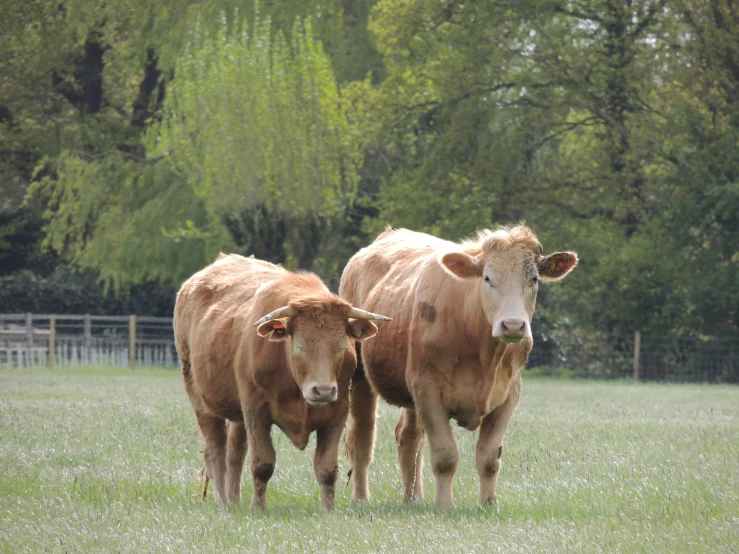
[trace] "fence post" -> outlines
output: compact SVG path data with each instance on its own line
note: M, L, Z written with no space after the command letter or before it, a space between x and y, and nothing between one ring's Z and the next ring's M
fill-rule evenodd
M129 320L129 357L130 369L133 370L135 369L136 361L136 315L130 315Z
M54 369L56 364L55 355L56 324L56 318L53 314L50 318L49 337L49 365L51 369Z
M85 350L83 358L83 363L90 363L90 352L92 339L91 328L91 321L90 314L84 314L84 346Z
M636 331L634 338L634 347L633 370L633 376L635 381L639 381L640 375L640 353L641 339L641 335L640 331Z
M29 362L29 367L33 366L33 340L34 336L33 334L32 317L32 313L27 313L25 321L26 329L26 333L28 346L28 350L27 355Z

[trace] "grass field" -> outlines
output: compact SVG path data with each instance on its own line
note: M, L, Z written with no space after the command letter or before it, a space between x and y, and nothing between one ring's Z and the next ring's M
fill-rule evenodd
M498 508L478 508L473 433L455 428L462 456L455 483L456 509L435 510L433 475L425 468L426 501L418 505L403 505L394 446L395 409L382 405L375 461L371 467L372 504L351 506L348 489L338 488L336 510L323 513L311 466L313 443L306 452L297 451L277 429L273 430L277 451L277 468L268 491L269 510L266 514L250 511L251 481L245 478L244 496L247 502L235 509L218 508L210 495L205 504L199 500L200 443L195 423L177 371L87 369L47 371L0 371L0 549L5 552L630 552L739 552L739 388L728 386L671 385L562 381L525 378L524 394L505 441ZM342 486L349 466L341 460Z

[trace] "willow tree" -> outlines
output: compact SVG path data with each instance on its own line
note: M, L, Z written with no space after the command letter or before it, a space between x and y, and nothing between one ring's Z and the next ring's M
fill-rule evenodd
M268 21L257 21L251 34L244 30L234 33L224 27L214 36L199 36L197 30L175 70L175 78L169 87L163 122L155 131L155 153L167 153L176 169L190 183L213 217L234 216L260 206L275 210L292 219L334 215L356 191L359 152L343 109L330 61L312 35L310 23L297 23L289 46L281 33L271 34Z
M356 135L346 116L330 61L312 35L310 22L296 22L289 44L280 32L271 32L268 20L255 19L252 25L224 21L214 32L213 25L196 24L174 67L174 79L169 80L160 121L150 126L137 150L114 148L91 154L79 147L43 164L35 190L42 189L49 199L47 245L66 253L78 266L95 271L118 290L148 280L177 282L215 257L220 249L269 256L255 247L263 227L278 223L284 231L274 240L283 253L273 257L292 265L303 265L306 236L314 221L330 221L351 203L357 187L360 158Z

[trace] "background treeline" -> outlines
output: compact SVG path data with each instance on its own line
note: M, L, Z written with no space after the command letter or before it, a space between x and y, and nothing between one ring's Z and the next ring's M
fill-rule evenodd
M135 298L138 314L168 315L177 285L223 250L243 253L318 272L335 288L346 259L389 223L456 240L480 228L526 220L548 250L577 249L583 264L564 284L542 288L535 327L545 338L576 345L608 344L637 330L655 335L736 338L739 307L739 5L733 0L542 0L500 1L380 0L172 1L2 0L0 20L0 312L77 310L98 313L121 311Z

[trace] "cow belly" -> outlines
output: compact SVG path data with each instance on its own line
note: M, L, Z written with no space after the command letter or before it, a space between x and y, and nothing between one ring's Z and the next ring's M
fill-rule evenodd
M395 329L383 329L384 333L378 333L378 336L362 344L361 355L365 373L374 391L378 393L384 400L393 405L409 408L413 408L413 399L406 382L406 365L407 349L404 343L393 336Z
M211 399L210 400L207 396L202 398L204 404L211 414L236 423L243 423L243 413L240 404L231 402L225 403Z
M404 372L397 371L393 368L389 368L381 364L369 364L365 366L365 372L372 387L386 402L393 405L406 408L414 408L413 398L405 382L405 377Z
M212 373L206 376L195 371L193 378L195 391L208 411L213 415L236 422L243 422L243 415L236 382L232 376L225 372L218 375Z

